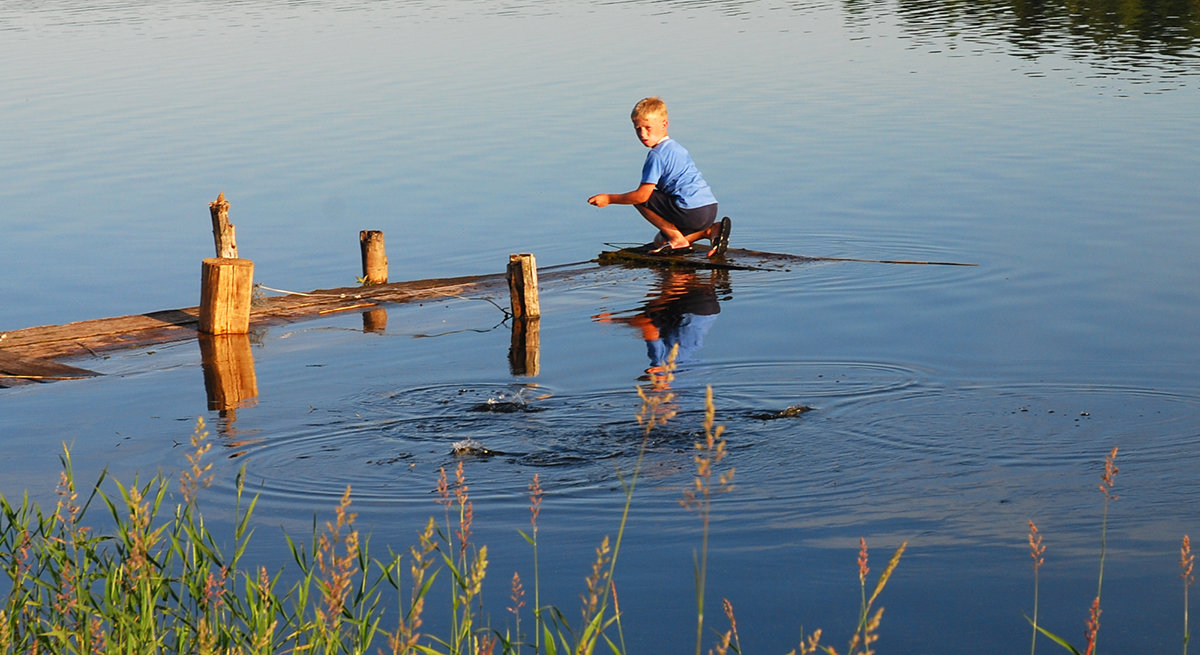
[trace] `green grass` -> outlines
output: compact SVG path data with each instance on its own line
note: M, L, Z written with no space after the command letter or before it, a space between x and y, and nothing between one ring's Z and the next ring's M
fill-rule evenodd
M94 483L81 489L74 476L70 451L64 448L55 507L48 512L28 498L0 500L0 653L151 653L240 654L376 652L459 655L487 653L588 654L598 651L628 653L614 578L651 431L676 418L671 365L640 389L642 442L633 468L619 473L624 497L620 521L598 546L576 612L541 604L538 533L543 492L537 475L530 484L530 531L520 533L530 546L533 563L532 604L518 574L508 580L510 603L504 610L483 607L482 592L489 574L488 548L472 539L474 511L462 463L451 474L442 469L438 482L441 520L430 518L409 548L380 556L356 527L349 486L329 518L315 524L307 541L284 537L296 567L285 575L246 561L256 498L244 495L244 471L236 475L232 538L219 537L208 528L197 501L213 480L205 423L198 419L184 469L175 480L160 474L145 481L120 482L102 473ZM733 469L725 466L726 442L709 389L702 440L695 447L696 475L680 501L700 519L702 537L693 563L696 592L695 652L741 653L732 603L722 600L727 629L706 631L705 595L708 561L708 528L714 494L733 492ZM901 544L868 595L866 541L860 551L861 608L845 653L873 653L882 612L875 604L905 549ZM797 652L837 654L818 631L803 636ZM422 629L430 610L449 617L448 627L436 634ZM103 531L88 524L94 512L103 512ZM434 596L449 606L428 607Z

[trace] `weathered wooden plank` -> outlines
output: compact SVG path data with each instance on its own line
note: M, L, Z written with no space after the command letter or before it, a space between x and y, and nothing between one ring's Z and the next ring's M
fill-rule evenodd
M100 375L96 372L44 359L23 356L4 350L0 350L0 387L9 387L38 382L46 382L59 380L78 379Z
M41 358L81 357L107 350L144 343L156 343L194 337L196 329L198 308L158 311L145 314L82 321L61 325L32 327L5 333L0 345L0 351Z
M142 314L81 321L68 324L32 327L4 333L0 339L0 351L15 356L50 360L60 358L95 356L101 352L195 338L198 330L199 307L190 307ZM402 303L460 295L474 291L507 291L505 274L498 274L424 280L358 287L328 289L263 298L251 308L250 329L318 316L325 312L372 302Z

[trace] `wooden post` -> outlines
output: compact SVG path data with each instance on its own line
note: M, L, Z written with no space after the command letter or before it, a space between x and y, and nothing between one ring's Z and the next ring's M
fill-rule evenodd
M235 234L235 226L229 222L228 214L230 205L221 191L216 201L210 204L210 210L213 226L213 232L216 250L216 256L220 258L238 258Z
M388 279L388 263L386 255L383 232L376 230L361 230L360 235L360 247L362 259L363 281L367 284L386 284Z
M253 283L253 262L245 259L211 258L202 261L201 300L199 310L199 331L208 334L246 334L248 329Z
M507 269L507 274L510 292L513 318L533 318L540 317L540 308L538 296L538 284L535 257L531 254L510 254L510 259Z
M540 373L540 318L517 318L513 320L509 356L510 371L513 375L536 376Z
M202 358L202 367L209 410L220 410L223 416L239 407L247 406L258 394L256 376L249 336L245 334L212 335L202 334L198 337Z

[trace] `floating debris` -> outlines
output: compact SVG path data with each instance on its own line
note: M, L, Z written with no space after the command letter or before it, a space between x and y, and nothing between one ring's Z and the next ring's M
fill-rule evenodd
M407 460L413 458L413 454L409 453L404 453L391 457L367 460L367 464L380 465L388 465L397 463L403 460Z
M813 408L805 405L794 405L780 411L772 413L758 413L750 415L752 418L760 420L772 420L796 417L813 410Z
M490 450L484 447L482 443L474 439L469 438L454 443L452 447L452 455L492 456L500 453Z
M510 392L501 390L486 401L472 407L470 411L496 413L538 412L543 408L534 407L530 405L523 392Z

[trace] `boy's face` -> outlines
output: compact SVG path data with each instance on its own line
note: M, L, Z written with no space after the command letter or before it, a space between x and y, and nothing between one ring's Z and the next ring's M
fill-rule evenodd
M668 136L668 121L665 117L647 116L633 119L633 123L635 131L640 141L647 147L652 148Z

